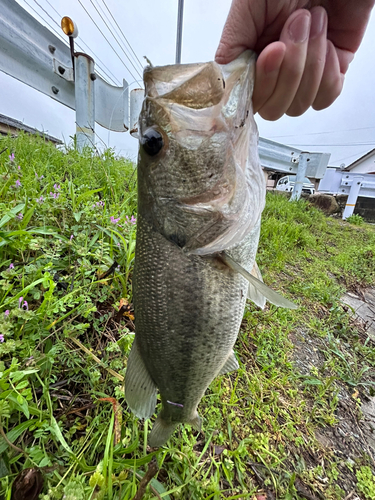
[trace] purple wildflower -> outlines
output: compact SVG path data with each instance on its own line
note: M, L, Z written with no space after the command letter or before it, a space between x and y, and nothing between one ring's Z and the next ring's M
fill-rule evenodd
M60 190L60 185L56 184L54 184L54 187L53 185L55 191Z
M120 249L121 245L118 241L117 245Z
M10 156L9 154L9 158L11 162L13 162L15 157L15 156L13 152Z
M120 217L118 218L113 217L115 216L111 216L110 219L111 223L116 224L117 224L120 219Z
M6 310L4 313L5 318L7 318L9 316L10 312L10 310Z
M22 295L19 299L19 309L21 307L23 299Z
M74 237L73 233L70 237L70 240L71 242Z
M21 183L19 179L17 179L15 185L17 186L15 187L20 187L21 185Z
M26 308L24 309L28 310L28 302L25 300L22 305L22 308Z
M23 219L23 215L21 211L17 216L18 219L21 220Z
M2 334L0 334L0 342L3 343L4 341L4 335Z
M19 169L17 170L21 170L21 167L19 165L17 168Z
M42 195L41 197L36 199L36 202L42 204L44 201L44 199Z
M9 266L9 269L14 269L14 265L12 262Z
M134 225L136 224L136 217L132 216L130 222L133 226Z

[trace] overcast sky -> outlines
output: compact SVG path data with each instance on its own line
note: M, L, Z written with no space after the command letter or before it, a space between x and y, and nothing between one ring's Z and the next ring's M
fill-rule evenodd
M93 3L100 6L106 14L105 1L142 64L146 55L154 65L172 64L175 59L175 49L178 0L141 0L131 2L122 0L48 0L17 0L22 6L47 27L51 26L64 36L58 27L42 8L59 24L61 16L67 15L77 23L79 30L78 43L84 42L86 52L95 58L98 71L104 71L120 81L124 78L130 83L135 79L114 52L113 47L135 76L139 77L93 7ZM375 15L373 14L362 44L349 70L342 95L329 109L318 112L310 110L301 117L295 118L284 117L275 122L267 122L256 116L261 136L306 150L331 153L331 165L349 164L375 146L375 66L373 54L375 43ZM75 113L44 95L0 72L0 113L22 121L26 124L47 132L68 142L75 131ZM208 61L213 59L230 4L230 0L185 0L182 57L182 63ZM137 140L124 133L109 132L97 125L96 132L105 143L121 154L135 160L137 153ZM83 8L82 3L113 46L111 48ZM132 52L123 42L122 47L131 58ZM141 71L138 61L135 66ZM137 82L130 87L138 87Z

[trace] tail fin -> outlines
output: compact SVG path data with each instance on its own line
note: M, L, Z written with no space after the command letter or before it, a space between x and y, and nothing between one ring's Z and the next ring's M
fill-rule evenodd
M168 423L159 415L156 420L154 424L151 432L149 438L149 443L151 447L159 447L166 443L166 442L170 437L173 433L177 426L177 423Z

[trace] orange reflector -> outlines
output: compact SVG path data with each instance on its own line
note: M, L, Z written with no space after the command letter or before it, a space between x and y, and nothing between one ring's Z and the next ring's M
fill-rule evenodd
M74 37L74 38L78 35L78 31L77 27L71 18L64 16L61 21L61 27L63 31L67 36Z

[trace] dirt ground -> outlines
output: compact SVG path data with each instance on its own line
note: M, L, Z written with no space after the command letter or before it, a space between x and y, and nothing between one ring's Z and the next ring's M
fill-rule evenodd
M368 387L362 386L353 389L343 383L338 385L338 404L335 414L337 421L335 426L320 427L316 434L316 438L320 444L338 464L339 476L336 483L346 494L346 500L358 498L355 488L356 482L355 467L351 472L347 464L355 466L356 461L363 458L366 453L370 459L372 467L375 467L375 397L371 396ZM351 314L351 322L361 336L368 337L375 347L375 288L347 294L342 298L343 308ZM312 370L322 368L325 361L322 351L325 347L324 340L316 337L312 338L306 332L300 331L291 338L294 345L293 358L294 363L302 375L313 375ZM305 461L311 465L323 465L321 456L314 457L309 454ZM323 485L325 478L321 478Z

